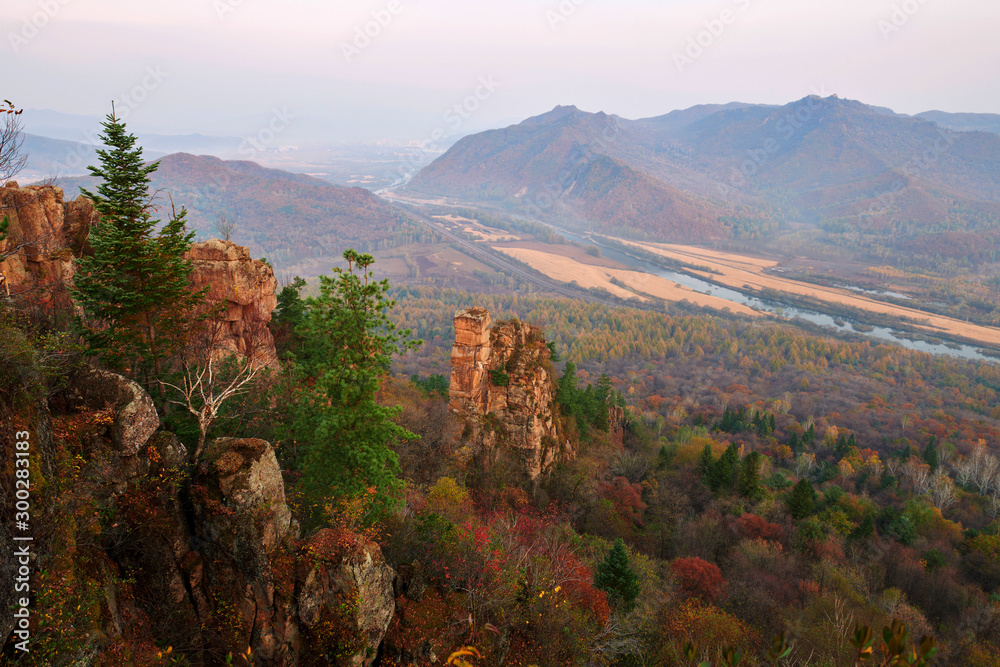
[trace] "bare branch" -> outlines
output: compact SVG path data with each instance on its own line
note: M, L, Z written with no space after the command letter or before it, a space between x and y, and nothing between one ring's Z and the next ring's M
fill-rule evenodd
M238 225L234 218L228 212L224 211L219 213L216 219L215 226L216 230L219 234L219 238L227 242L232 241L232 237L238 227Z
M186 408L197 420L199 428L199 437L197 445L192 454L192 461L197 460L204 446L208 431L217 420L223 405L232 398L246 392L248 386L272 361L268 346L263 344L266 325L262 318L253 318L244 329L243 336L245 347L242 354L224 346L223 330L227 323L217 318L209 318L186 352L183 364L183 384L179 386L161 381L162 386L172 389L182 395L182 400L175 400L171 402ZM219 364L228 364L223 375L219 373Z
M13 179L25 166L28 156L22 152L23 137L21 116L22 110L17 110L11 102L4 100L5 104L0 106L0 157L0 187Z

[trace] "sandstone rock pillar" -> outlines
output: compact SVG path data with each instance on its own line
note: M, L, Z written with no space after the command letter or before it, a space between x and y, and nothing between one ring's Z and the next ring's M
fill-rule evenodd
M450 405L453 410L461 411L474 406L475 412L484 412L488 401L488 385L487 374L492 351L490 339L492 319L487 309L475 307L459 311L455 314L454 321L456 340L451 354L452 370L449 393Z

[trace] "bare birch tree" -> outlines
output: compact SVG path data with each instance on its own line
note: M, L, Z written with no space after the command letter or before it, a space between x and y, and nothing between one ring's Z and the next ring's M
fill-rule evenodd
M259 316L245 322L241 335L244 345L242 352L226 346L226 322L218 317L209 317L184 356L182 363L182 377L178 384L163 382L161 384L178 392L182 398L171 402L184 408L196 418L199 429L198 441L191 458L192 462L196 461L204 447L208 431L219 417L222 406L231 399L248 391L253 380L274 361L273 350L269 344L266 322Z
M956 490L953 482L949 475L942 472L934 473L930 483L929 494L934 505L937 509L942 510L956 502L957 498Z
M930 466L912 456L904 465L902 471L910 480L913 485L914 494L922 495L927 493L930 487L931 477Z

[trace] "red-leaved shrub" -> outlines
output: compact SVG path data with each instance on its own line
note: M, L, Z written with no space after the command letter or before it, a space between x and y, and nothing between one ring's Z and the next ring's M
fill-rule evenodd
M698 557L677 558L671 565L671 570L679 585L681 593L687 597L697 597L708 602L714 602L722 595L726 583L719 568L714 564Z

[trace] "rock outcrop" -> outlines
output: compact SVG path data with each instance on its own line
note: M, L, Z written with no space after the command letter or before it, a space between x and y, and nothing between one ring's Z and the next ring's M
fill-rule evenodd
M87 240L90 228L99 222L99 216L88 199L81 197L66 203L62 188L51 186L29 186L22 188L14 181L0 189L0 219L6 215L10 220L8 238L0 243L0 256L12 252L0 265L7 286L0 285L0 295L19 292L68 284L75 271L74 259L87 251ZM270 266L251 257L247 248L225 241L214 239L194 244L186 256L192 262L191 287L196 290L208 287L206 303L202 310L219 313L222 329L214 342L222 354L237 353L270 360L275 358L274 343L267 326L276 305L276 280Z
M0 242L0 254L13 253L0 263L0 269L11 292L17 292L36 287L59 284L70 279L74 271L74 249L82 249L85 231L96 219L96 213L88 200L80 198L73 202L64 202L63 189L52 186L34 186L20 187L13 180L0 189L0 219L6 215L10 222L7 239Z
M335 657L337 664L364 667L371 664L393 617L395 609L394 586L395 572L387 565L377 544L363 541L359 536L336 529L322 529L314 535L305 551L308 570L298 594L298 616L310 641L311 650L324 652Z
M210 441L192 468L185 446L172 434L156 430L159 420L150 398L139 385L114 373L84 370L71 376L69 386L52 400L64 412L56 417L62 438L75 450L76 488L67 489L68 507L84 506L83 512L67 521L86 523L86 543L71 549L39 548L56 553L42 566L57 567L82 590L91 584L96 596L89 613L100 621L79 631L91 633L78 643L87 654L61 656L68 662L89 663L101 649L113 644L117 657L133 664L153 664L157 646L172 646L188 665L221 664L226 655L236 656L251 647L251 664L284 667L308 664L366 667L372 664L395 611L394 570L386 564L378 545L344 529L323 529L304 541L287 502L281 469L271 444L259 439L220 438ZM2 624L1 646L12 627ZM1 561L0 574L4 574L9 563Z
M196 542L202 545L186 559L192 597L200 617L211 617L214 622L235 631L267 665L296 665L301 651L299 621L295 613L296 583L291 559L298 547L294 544L298 531L286 502L280 467L270 444L261 439L225 439L212 440L202 454L191 487ZM214 637L206 637L206 644L219 640Z
M452 372L450 388L450 407L465 418L472 431L472 440L489 460L504 452L522 463L525 473L533 479L550 470L556 462L575 455L571 445L560 433L561 424L555 399L556 387L549 352L539 328L515 320L492 324L492 318L486 309L472 308L457 312L455 318L456 342L452 352Z
M276 293L277 282L271 267L259 260L251 259L248 248L226 241L213 239L195 244L185 256L192 262L191 286L195 291L208 286L206 310L213 309L219 313L223 326L218 347L229 352L255 356L261 355L274 360L274 342L267 325L277 304Z

